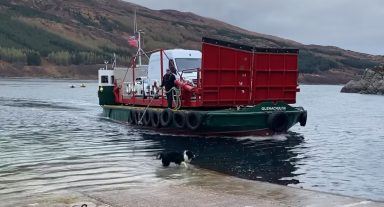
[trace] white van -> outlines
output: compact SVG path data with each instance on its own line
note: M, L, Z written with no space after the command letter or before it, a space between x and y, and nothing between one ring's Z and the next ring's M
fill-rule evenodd
M163 50L163 74L165 74L166 70L170 68L170 66L174 65L176 70L172 71L175 75L178 80L181 76L185 80L193 84L195 79L197 81L197 69L201 68L201 64L202 52L195 50L174 49L170 50ZM161 79L160 52L151 53L148 68L148 78L151 85L152 85L156 82L159 87Z

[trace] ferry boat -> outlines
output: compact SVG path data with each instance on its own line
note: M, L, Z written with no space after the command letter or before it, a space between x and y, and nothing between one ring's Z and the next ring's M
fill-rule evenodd
M104 116L140 127L147 127L156 130L179 134L216 135L247 135L251 134L270 135L277 133L284 133L294 125L298 123L302 126L306 126L307 112L303 107L296 107L289 105L296 103L296 93L300 91L298 87L298 49L268 48L262 48L238 44L211 38L203 37L201 51L181 49L158 50L146 53L140 47L137 53L131 60L130 66L126 68L116 67L116 61L111 68L105 67L98 70L99 84L98 94L99 104L103 109ZM164 90L159 88L166 69L171 69L176 77L172 108L167 108L167 102ZM141 56L149 57L148 65L141 64Z

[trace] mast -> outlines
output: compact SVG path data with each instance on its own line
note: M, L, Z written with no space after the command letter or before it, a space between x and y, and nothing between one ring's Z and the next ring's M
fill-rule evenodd
M141 30L139 30L138 33L138 52L139 58L138 56L139 60L139 66L143 65L142 64L141 53L142 48L141 50Z
M134 14L134 34L136 34L137 30L137 20L136 15L137 11L135 7Z
M114 52L113 57L113 61L112 68L115 68L117 63L116 60L116 55Z
M137 36L138 48L136 55L138 56L138 64L139 62L138 66L141 66L142 64L142 57L141 57L143 54L146 55L144 51L142 50L141 43L141 34L144 33L142 30L138 30L137 17L137 11L135 8L134 15L134 33L136 38Z
M136 54L138 56L139 64L137 65L141 66L142 65L141 56L141 36L140 31L137 30L137 11L135 7L134 14L134 34L137 39L138 43L138 50Z

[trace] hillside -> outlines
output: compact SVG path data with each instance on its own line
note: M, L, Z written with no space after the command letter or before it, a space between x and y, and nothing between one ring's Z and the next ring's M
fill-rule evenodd
M144 50L150 50L160 48L179 48L200 49L201 36L217 37L226 40L263 47L291 47L300 49L300 62L301 80L305 82L345 82L361 72L361 69L374 66L384 61L384 56L376 56L345 50L333 46L304 45L294 41L272 36L249 31L212 19L199 16L192 13L169 10L153 10L129 3L117 0L1 0L0 5L0 60L4 62L0 63L0 76L9 76L9 72L5 71L20 70L15 74L23 75L20 71L30 71L31 66L55 67L57 72L57 66L72 66L69 68L76 68L83 65L90 65L103 63L104 59L110 59L114 52L119 55L118 60L121 64L127 64L131 55L136 51L129 46L126 39L132 34L134 8L138 9L137 16L139 28L144 31ZM73 69L72 73L76 73L77 69Z

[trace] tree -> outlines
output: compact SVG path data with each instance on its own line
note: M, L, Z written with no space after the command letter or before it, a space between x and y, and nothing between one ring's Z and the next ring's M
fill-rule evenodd
M37 66L41 65L41 57L39 53L37 52L31 51L27 53L27 65L32 65Z

